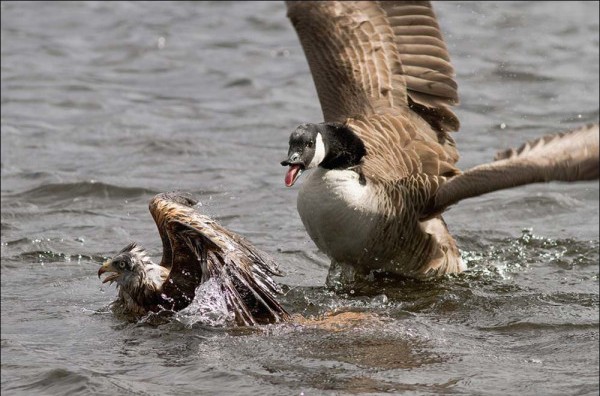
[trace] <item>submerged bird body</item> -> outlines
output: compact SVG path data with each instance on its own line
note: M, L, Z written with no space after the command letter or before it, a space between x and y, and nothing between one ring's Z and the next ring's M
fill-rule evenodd
M128 245L111 259L105 262L98 272L99 277L105 273L110 273L103 282L116 282L119 290L117 299L113 305L120 312L138 317L151 312L178 311L188 306L194 299L197 288L211 278L216 281L225 300L228 310L237 325L250 325L283 321L288 317L287 311L275 300L274 295L282 292L270 276L280 275L275 262L240 236L226 229L210 218L200 213L193 207L196 203L186 196L174 193L156 195L150 202L150 210L158 228L163 246L161 265L153 263L144 250L134 243Z
M300 125L290 136L288 156L281 164L289 167L285 180L287 186L292 186L304 170L315 168L304 181L298 194L297 208L308 234L318 247L332 259L332 268L351 269L351 276L367 276L375 270L402 276L421 277L461 271L465 269L458 249L441 215L446 208L462 199L505 188L536 182L589 180L598 178L598 125L590 125L568 133L544 137L519 150L508 151L498 157L496 162L479 166L462 173L455 165L459 157L451 133L459 129L459 121L450 108L459 102L453 68L430 2L353 2L288 2L288 15L297 32L308 61L326 122Z

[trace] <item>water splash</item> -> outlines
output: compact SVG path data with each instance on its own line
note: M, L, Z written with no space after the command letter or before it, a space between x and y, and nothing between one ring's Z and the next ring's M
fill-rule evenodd
M230 325L235 321L233 313L228 309L225 297L222 291L221 286L217 279L211 278L196 288L194 300L184 309L180 311L175 315L175 319L186 326L191 327L198 323L208 326L220 327Z

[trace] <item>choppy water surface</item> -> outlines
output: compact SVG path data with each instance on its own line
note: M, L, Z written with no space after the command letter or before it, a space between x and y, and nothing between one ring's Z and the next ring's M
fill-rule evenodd
M299 123L322 118L305 58L281 2L247 3L207 2L196 3L80 2L48 3L3 2L1 36L2 313L1 382L2 394L301 394L417 393L422 394L597 394L599 364L598 183L536 185L464 201L445 216L471 270L463 274L429 282L403 282L365 296L332 294L324 288L328 262L307 237L294 206L298 188L285 189L280 161L286 155L289 132ZM497 150L540 135L599 119L598 3L480 3L435 3L457 73L462 103L458 110L463 126L457 137L463 169L491 159ZM202 209L274 256L287 275L279 280L288 292L282 300L291 312L302 314L310 320L252 330L230 330L182 321L156 326L127 323L104 310L116 295L114 287L102 286L96 275L100 262L134 239L158 256L162 247L146 204L153 194L176 189L190 191L202 201ZM333 312L339 314L322 323L316 319Z

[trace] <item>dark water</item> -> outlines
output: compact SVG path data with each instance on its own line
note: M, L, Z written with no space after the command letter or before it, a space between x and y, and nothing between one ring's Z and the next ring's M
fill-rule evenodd
M2 395L125 394L436 394L599 394L598 183L533 185L462 202L445 216L471 270L442 280L391 285L373 296L334 295L323 288L328 264L305 233L295 208L296 189L284 188L284 170L278 163L286 153L288 134L298 123L322 118L306 62L281 2L241 3L190 3L84 2L42 3L2 2L1 57L2 292L1 383ZM458 111L463 126L457 137L463 169L491 159L497 150L546 133L570 128L599 118L599 3L435 3L456 70L462 103ZM159 326L126 323L104 310L116 295L114 288L101 285L95 274L101 261L135 239L156 256L162 247L146 204L153 194L176 189L190 191L203 202L202 209L274 256L287 274L280 280L288 292L282 300L291 311L316 319L327 312L342 313L331 320L271 326L254 331L221 329L175 322Z

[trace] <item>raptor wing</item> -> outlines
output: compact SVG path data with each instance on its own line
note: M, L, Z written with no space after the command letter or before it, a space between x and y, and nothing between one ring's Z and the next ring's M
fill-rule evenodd
M274 297L282 291L270 276L281 275L275 262L265 253L260 251L242 237L225 228L209 217L201 214L193 207L194 201L183 195L175 193L155 195L150 204L150 209L161 234L166 236L163 240L163 250L169 249L171 261L169 278L165 281L162 291L166 298L171 301L175 310L185 307L193 300L196 288L203 282L214 277L220 284L229 308L234 314L238 324L243 325L278 322L286 319L289 315ZM164 246L166 238L168 246Z

